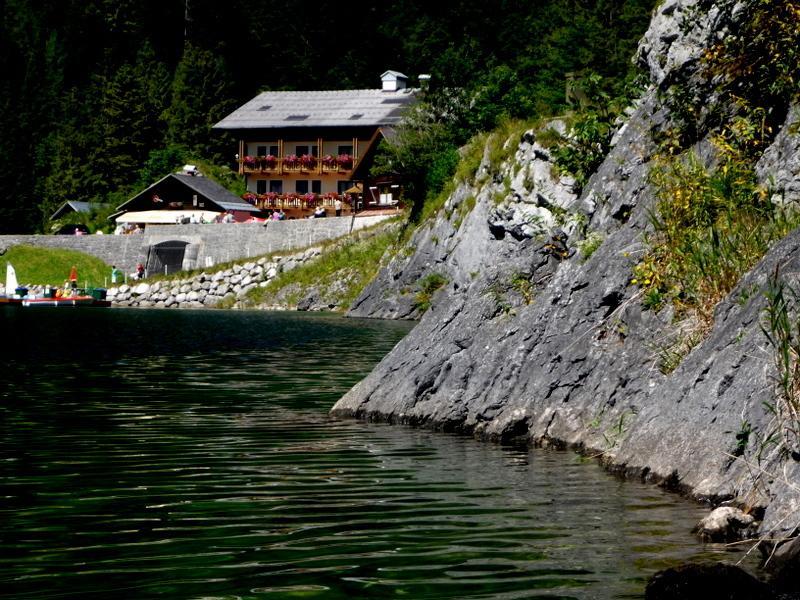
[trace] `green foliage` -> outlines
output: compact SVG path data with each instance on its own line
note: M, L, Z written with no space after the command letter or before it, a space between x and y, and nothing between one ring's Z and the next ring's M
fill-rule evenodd
M692 151L675 157L670 154L681 145L666 145L664 154L654 160L649 176L658 200L651 220L655 233L648 241L650 249L635 267L632 282L643 288L643 303L646 308L658 309L671 302L676 310L676 317L693 323L690 335L683 335L662 353L662 370L669 371L710 331L715 306L763 256L773 242L783 237L800 224L800 215L790 208L772 203L769 190L758 184L752 165L763 148L770 133L765 125L765 111L741 100L737 113L718 126L718 131L710 136L718 157L712 167L705 167Z
M648 19L653 0L604 0L593 3L548 0L532 10L525 2L504 3L502 8L479 0L460 0L444 7L417 0L378 3L366 10L360 3L320 3L311 10L299 10L290 4L229 0L222 12L215 3L142 1L36 2L7 0L0 23L0 71L0 208L0 230L27 231L43 227L41 218L65 200L103 201L124 197L136 187L139 172L155 151L181 146L189 155L216 162L236 152L231 139L210 132L208 127L230 109L252 98L260 89L360 89L376 87L378 74L386 69L385 56L373 48L393 48L394 68L410 73L430 72L434 76L425 95L426 123L442 129L425 133L424 156L396 161L392 169L408 174L416 219L426 198L435 198L452 175L456 150L477 132L494 128L503 119L561 112L565 104L565 74L587 68L602 74L603 88L614 96ZM348 43L331 53L330 32L359 31ZM300 32L290 44L274 31L277 22L285 32Z
M168 144L182 146L192 153L207 156L214 156L214 144L209 143L211 126L236 107L236 103L232 93L232 86L224 60L216 54L188 43L184 49L184 54L176 70L171 89L171 101L163 116L167 124L166 140Z
M578 248L584 261L588 260L593 254L602 244L604 240L604 235L601 233L596 231L592 231L582 240L577 243Z
M86 226L90 233L94 234L99 231L103 233L112 233L115 227L114 223L108 219L116 210L116 204L91 204L89 212L72 212L55 221L51 221L47 230L48 233L55 233L63 226L69 224L82 224Z
M511 287L519 293L525 304L530 304L534 298L534 287L529 275L522 273L515 273L511 279Z
M161 143L161 130L160 115L166 106L165 98L169 77L164 65L156 61L151 47L147 43L139 52L135 63L122 65L111 78L104 78L100 115L101 144L97 149L96 159L98 167L104 175L103 180L105 186L114 189L130 184L131 174L136 172L147 157L150 149Z
M554 153L556 165L574 178L579 189L583 188L588 181L589 177L596 169L605 157L608 151L613 131L610 123L601 119L597 113L590 111L577 116L568 134L560 145L556 146Z
M578 191L582 189L608 153L612 139L617 127L616 122L622 111L639 92L639 87L632 78L623 95L614 99L604 90L602 78L595 73L590 73L572 84L580 90L581 106L579 111L569 116L570 124L567 134L556 140L551 140L555 162L560 170L570 174L575 180ZM550 138L555 133L551 129Z
M696 322L691 335L684 335L662 353L662 370L671 371L712 326L714 306L765 253L771 244L800 224L800 214L770 202L771 191L757 184L753 166L770 141L790 102L798 97L797 79L800 74L800 6L797 2L756 0L743 6L742 28L729 34L707 52L701 65L702 82L676 82L668 89L664 99L672 114L672 125L661 138L661 156L656 159L650 177L659 201L652 219L655 231L648 253L635 268L633 282L643 287L643 305L655 309L672 302L678 318ZM778 353L779 397L790 398L792 377L791 338L782 321L787 305L781 289L769 292L765 332ZM712 166L702 165L693 153L682 151L707 135L718 155ZM713 92L717 100L711 107L698 102L698 94ZM784 416L792 410L784 404L775 408L784 423L792 421Z
M253 288L248 294L245 304L249 306L278 303L278 300L294 305L314 287L325 294L325 298L335 303L339 310L346 310L377 273L387 252L397 241L396 227L383 225L361 231L347 238L328 243L326 248L318 259L307 262L289 271L281 273L264 288Z
M748 163L735 155L724 155L722 161L713 168L705 168L691 152L684 160L663 160L651 170L651 179L659 200L652 221L656 234L650 241L650 251L635 268L633 282L643 287L654 308L668 301L675 305L679 315L697 311L702 321L710 324L716 304L765 253L771 242L784 236L800 222L797 215L775 205L769 200L767 191L757 186L754 173Z
M462 201L458 208L458 214L453 225L456 230L458 230L466 217L472 212L476 204L476 196L470 195Z
M422 215L426 204L434 203L451 180L459 161L458 148L453 142L445 126L441 123L427 122L424 113L415 113L408 116L408 121L398 128L396 138L391 143L383 139L378 148L376 157L370 175L375 176L400 173L403 178L405 199L411 203L411 220L415 222L423 222Z
M88 282L88 286L103 287L110 279L111 267L95 257L76 251L18 245L10 247L2 257L3 261L13 264L20 284L56 285L62 285L68 279L72 265L77 267L79 286ZM3 268L0 276L5 284L5 268Z
M419 311L425 313L431 306L434 293L444 286L448 281L446 277L440 273L432 272L420 279L417 284L418 290L415 296L414 303L414 308Z
M797 98L800 79L800 2L793 0L756 0L742 6L745 13L741 18L742 30L726 36L706 53L705 59L711 75L724 77L726 86L732 88L736 83L735 95L752 101L761 98L760 106L767 108L771 105L778 105L790 98Z
M773 351L774 363L776 374L776 401L770 407L776 418L776 436L767 436L780 441L781 449L796 454L800 453L800 322L797 317L797 311L800 306L800 294L781 279L777 268L769 280L765 291L766 303L762 316L761 328Z

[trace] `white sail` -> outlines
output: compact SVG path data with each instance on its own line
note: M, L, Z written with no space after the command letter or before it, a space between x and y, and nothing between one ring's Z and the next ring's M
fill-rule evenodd
M7 268L6 279L5 283L6 295L10 297L14 294L17 287L18 287L18 283L15 270L13 266L9 263L7 263Z

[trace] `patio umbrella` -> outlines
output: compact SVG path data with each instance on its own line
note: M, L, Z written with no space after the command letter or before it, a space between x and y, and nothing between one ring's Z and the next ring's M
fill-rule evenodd
M359 194L363 192L363 188L362 188L361 184L355 184L355 185L348 189L344 191L344 193L351 194Z

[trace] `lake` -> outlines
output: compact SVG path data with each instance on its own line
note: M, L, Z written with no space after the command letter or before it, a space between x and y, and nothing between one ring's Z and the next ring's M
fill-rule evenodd
M328 409L408 332L409 324L287 313L113 309L24 309L0 308L3 373L0 409L0 586L4 598L204 598L641 598L647 577L656 570L685 561L731 557L718 548L701 546L688 532L707 510L655 487L614 479L593 461L572 453L504 447L422 430L328 418Z

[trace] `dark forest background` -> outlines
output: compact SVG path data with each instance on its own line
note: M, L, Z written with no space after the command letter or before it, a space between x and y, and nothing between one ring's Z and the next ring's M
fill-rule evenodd
M566 73L595 74L605 98L620 94L633 74L631 58L650 17L653 0L452 0L398 0L391 2L326 1L188 0L0 0L0 232L44 231L47 218L64 199L117 204L185 160L198 159L231 167L236 142L209 130L214 123L261 90L379 88L379 75L388 68L405 72L415 86L418 73L431 73L430 106L449 106L447 140L454 148L476 132L493 128L503 118L526 118L557 113L565 108Z

